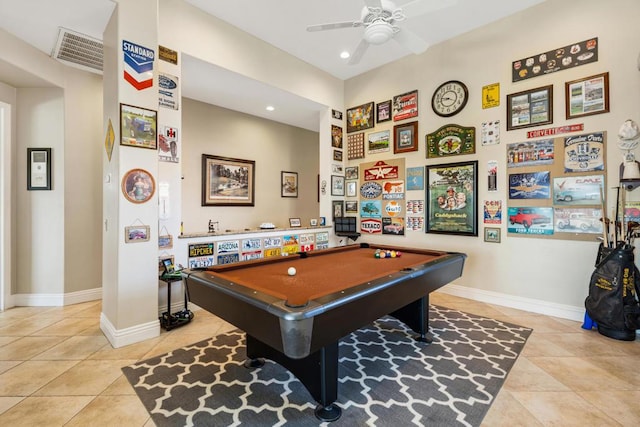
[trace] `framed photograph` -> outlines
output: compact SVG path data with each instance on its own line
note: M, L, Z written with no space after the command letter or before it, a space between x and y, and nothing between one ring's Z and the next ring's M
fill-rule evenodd
M342 112L338 110L332 109L332 118L339 120L342 120L343 116L343 114Z
M359 131L375 127L374 126L374 102L371 102L347 109L347 133Z
M346 201L345 204L345 212L348 213L357 213L358 211L358 201Z
M376 123L380 123L388 121L392 119L391 112L391 100L386 100L388 101L381 102L376 105Z
M426 192L425 215L426 219L425 228L426 233L454 234L458 235L477 236L477 181L477 161L463 162L426 166Z
M289 221L290 227L301 227L301 219L299 218L290 218Z
M298 173L294 172L285 171L281 171L281 197L298 197Z
M343 148L343 131L342 127L335 125L331 125L332 142L332 146L335 148Z
M566 119L569 119L609 112L609 72L604 73L580 79L571 81L565 83L565 101Z
M345 180L343 176L333 175L331 177L331 195L334 196L344 196L345 194Z
M378 132L372 132L367 135L367 141L368 153L372 154L389 151L390 147L390 130L385 130Z
M487 242L496 243L500 243L501 231L501 229L496 227L485 227L484 230L484 241Z
M333 160L336 161L342 161L343 159L343 155L341 150L333 150Z
M52 189L51 148L27 148L27 190L50 190Z
M169 249L173 248L173 239L172 235L168 234L166 235L162 235L158 236L158 245L159 249Z
M254 206L255 194L255 161L230 158L202 154L202 206Z
M392 115L393 121L399 121L419 116L418 115L418 90L413 91L394 96L392 102L392 109L393 107Z
M357 181L347 181L346 184L346 196L349 197L356 197L357 195Z
M418 132L418 121L408 123L394 126L394 154L414 151L418 150L417 136Z
M136 225L134 226L129 226L125 227L125 243L130 243L145 242L150 240L150 226L146 225Z
M319 225L321 226L325 226L326 224L326 217L320 217L319 220Z
M133 146L142 148L157 149L157 111L133 106L120 103L121 145Z
M344 215L344 202L341 200L336 200L332 201L333 214L333 218L342 218ZM322 222L321 223L321 225L325 225Z
M310 226L314 227L318 226L318 219L314 218L312 219L310 219Z
M553 123L553 85L550 85L507 95L507 131L523 128L549 124Z
M345 178L348 179L358 179L359 167L357 166L353 166L349 167L345 167Z
M131 169L123 176L121 186L124 197L129 201L133 203L144 203L151 199L155 192L155 181L152 175L147 171L143 169Z

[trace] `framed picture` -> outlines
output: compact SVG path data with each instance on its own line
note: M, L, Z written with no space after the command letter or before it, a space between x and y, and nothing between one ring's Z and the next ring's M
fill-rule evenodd
M348 179L358 179L359 168L360 167L356 166L345 167L345 178Z
M125 243L130 243L145 242L150 240L150 226L146 225L136 225L134 226L129 226L125 227Z
M319 220L319 225L321 226L325 226L326 224L326 217L320 217Z
M392 106L393 110L392 115L393 121L399 121L418 116L418 90L413 91L394 96L392 102Z
M496 243L500 243L501 231L501 229L496 227L485 227L484 230L484 241L487 242Z
M333 218L342 218L344 215L344 202L340 200L336 200L332 201L333 214ZM321 225L325 225L322 222L321 223Z
M357 181L347 181L346 184L346 196L349 197L356 197L357 195Z
M174 256L163 255L165 256L160 256L158 259L158 272L161 276L165 271L165 264L170 263L168 264L175 265L175 261Z
M332 142L332 146L335 148L343 148L343 131L342 127L335 125L331 125Z
M333 175L331 177L331 195L334 196L344 196L345 194L345 180L343 176Z
M314 227L318 226L318 219L314 218L312 219L310 219L310 226Z
M158 236L158 245L159 249L171 249L173 246L173 239L172 235L168 234L166 235L162 235Z
M566 119L568 119L609 112L609 72L604 73L580 79L571 81L565 83L565 101Z
M294 172L285 171L281 171L281 197L298 197L298 173Z
M370 102L358 106L347 109L347 133L359 131L375 127L374 126L374 102Z
M255 194L255 161L230 158L202 154L202 206L254 206Z
M52 190L51 148L27 148L27 190Z
M394 126L394 153L398 153L409 152L418 150L417 136L418 132L418 121L408 123Z
M477 225L477 161L464 162L426 166L426 172L427 178L425 211L426 216L425 232L432 233L451 234L473 236L478 236Z
M301 227L301 219L299 218L290 218L289 221L290 227Z
M125 104L120 104L121 145L133 146L142 148L157 149L157 111L146 109Z
M343 159L343 155L341 150L333 150L333 160L336 161L342 161Z
M378 132L372 132L367 135L367 139L368 153L371 154L389 151L390 147L390 130L385 130Z
M143 169L131 169L123 176L121 185L122 187L122 193L127 200L133 203L144 203L151 199L155 192L155 181L152 175L147 171Z
M357 213L358 211L358 201L346 201L345 204L345 212L348 213Z
M380 123L388 121L392 119L391 114L391 100L386 100L388 101L381 102L376 105L376 123Z
M553 85L546 86L512 94L507 95L507 131L511 130L549 124L553 123Z

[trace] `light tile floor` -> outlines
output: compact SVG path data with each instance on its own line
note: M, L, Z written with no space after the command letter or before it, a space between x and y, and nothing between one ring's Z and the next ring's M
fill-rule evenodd
M235 328L201 309L190 324L168 332L163 330L160 337L114 350L99 329L101 303L97 301L63 307L19 307L0 313L0 426L154 426L147 412L119 368L130 364ZM601 336L598 332L582 330L579 323L464 299L441 293L433 293L431 303L534 328L533 333L481 426L640 426L640 338L632 342L617 341Z

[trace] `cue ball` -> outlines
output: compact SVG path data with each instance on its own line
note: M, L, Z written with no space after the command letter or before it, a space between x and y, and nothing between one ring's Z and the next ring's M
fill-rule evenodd
M288 275L292 276L296 275L296 269L293 267L289 267L287 273L288 271Z

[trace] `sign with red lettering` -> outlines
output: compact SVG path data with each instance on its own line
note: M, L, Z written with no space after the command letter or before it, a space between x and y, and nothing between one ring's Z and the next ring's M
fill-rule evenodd
M527 137L528 139L541 137L560 134L579 131L584 131L584 124L576 124L557 127L553 128L541 129L527 132Z

